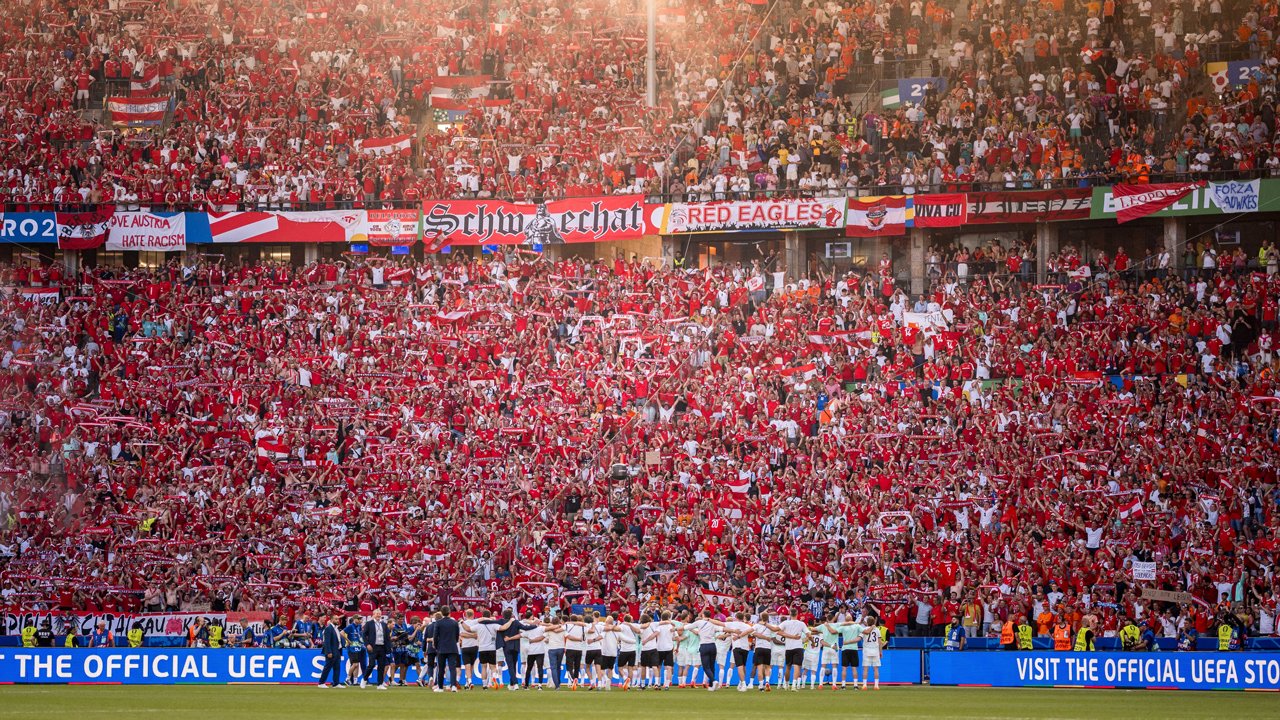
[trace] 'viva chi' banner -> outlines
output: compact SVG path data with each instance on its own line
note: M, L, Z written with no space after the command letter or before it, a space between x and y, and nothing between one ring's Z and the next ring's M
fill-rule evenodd
M489 200L426 201L423 206L422 229L426 236L444 238L450 245L537 245L628 240L642 237L646 233L645 204L642 196L610 196L593 198L578 198L532 204Z

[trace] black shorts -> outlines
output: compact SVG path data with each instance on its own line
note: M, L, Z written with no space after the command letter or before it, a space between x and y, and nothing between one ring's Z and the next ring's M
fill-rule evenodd
M754 651L754 658L753 663L755 667L766 666L771 666L772 654L771 648L756 648Z
M794 648L785 650L785 665L798 666L803 665L804 656L804 652L803 648Z
M395 648L392 652L392 663L398 665L409 665L411 662L411 654L407 648Z
M602 654L596 659L596 663L600 668L608 670L613 669L617 660L617 656L611 656Z
M667 667L674 667L674 650L667 650L665 651L658 651L658 660L660 666Z
M348 662L354 664L359 664L364 665L366 653L363 647L358 648L353 647L348 649Z
M746 666L748 661L749 650L741 648L733 648L732 651L734 665L738 667Z
M461 664L465 667L473 665L476 661L479 651L478 646L461 648Z
M594 665L598 665L600 660L601 654L601 650L585 650L585 663L589 666Z
M627 652L621 652L617 658L617 667L622 668L635 667L637 658L635 651L631 651Z
M641 655L641 665L646 668L657 667L659 664L659 656L657 650L642 650Z
M483 664L492 665L497 663L497 657L496 650L479 650L478 655L479 661Z
M858 667L860 663L859 654L856 649L843 649L841 652L841 664L846 667Z

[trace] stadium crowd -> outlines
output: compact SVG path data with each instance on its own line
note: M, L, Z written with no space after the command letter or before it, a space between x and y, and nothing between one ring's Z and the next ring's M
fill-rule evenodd
M984 637L1011 618L1031 617L1039 634L1063 618L1075 629L1092 613L1103 636L1135 617L1165 636L1208 631L1229 611L1245 634L1275 634L1278 414L1274 347L1280 276L1214 265L1186 276L1116 259L1041 287L1010 273L956 275L962 254L936 256L942 269L927 293L912 300L881 272L832 276L820 269L785 284L775 258L705 270L661 268L635 261L550 260L520 252L397 264L374 258L292 267L175 260L157 270L87 269L75 277L5 266L0 286L59 285L64 300L45 304L16 291L4 296L0 382L1 599L7 607L88 611L267 610L289 617L311 612L514 606L538 614L578 602L640 617L643 608L734 610L789 604L809 621L879 603L889 634L938 635L959 613L970 637ZM1192 593L1194 602L1174 606L1142 599L1133 564L1155 562L1155 587Z
M937 1L748 3L664 2L659 9L658 108L644 107L645 18L642 3L607 0L500 0L454 8L443 1L265 4L242 0L171 0L161 3L44 0L17 5L4 21L11 38L0 73L8 93L0 105L2 202L12 209L108 202L154 207L330 207L409 203L432 197L489 196L520 198L638 192L712 198L772 192L827 194L1017 187L1269 173L1275 169L1275 10L1257 0L976 3L957 16ZM112 126L100 99L130 94L131 81L174 103L162 125L142 129ZM878 81L901 77L940 78L939 86L901 107L882 106ZM1206 61L1256 59L1246 77L1219 84L1205 70ZM410 137L409 153L369 151L364 141Z

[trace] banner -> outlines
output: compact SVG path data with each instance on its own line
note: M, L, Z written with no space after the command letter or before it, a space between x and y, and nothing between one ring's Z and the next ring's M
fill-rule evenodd
M49 212L9 212L0 214L0 243L35 244L56 243L58 237L55 213Z
M969 685L1003 687L1040 687L1051 686L1203 690L1210 689L1280 689L1280 654L1233 652L1081 652L946 651L929 653L930 682L934 685Z
M185 251L187 247L186 226L186 213L159 214L146 212L117 212L111 217L106 247L107 251L157 251L162 252Z
M5 648L0 655L0 684L27 683L55 684L86 683L136 685L166 685L198 682L212 684L245 683L317 684L325 661L319 650L142 648L130 649ZM921 680L921 650L886 650L882 652L881 682L888 685L920 684ZM417 672L410 667L407 682L416 682ZM345 677L346 663L344 658L339 677ZM731 674L730 683L737 681Z
M145 636L185 636L189 627L200 617L223 622L227 618L222 613L66 613L59 611L21 611L3 613L3 630L0 635L19 635L23 627L30 625L37 627L48 621L60 642L68 622L74 622L78 636L96 630L98 621L105 621L108 629L119 639L123 639L126 633L136 625L142 629Z
M57 239L60 250L75 250L92 249L100 247L105 243L114 210L114 206L102 206L95 211L68 213L56 212Z
M29 301L38 302L44 304L55 304L59 302L61 298L59 288L49 287L22 287L17 290L23 298Z
M1142 595L1143 599L1165 602L1177 603L1185 605L1190 605L1194 601L1192 593L1182 591L1169 591L1153 588L1142 588Z
M942 311L934 312L903 312L903 322L904 326L915 328L919 330L927 337L949 330L949 325Z
M876 237L905 235L909 217L907 204L905 196L871 196L873 197L849 198L846 214L846 237Z
M1250 181L1237 181L1215 182L1209 183L1209 192L1213 202L1225 213L1236 213L1257 212L1260 205L1261 180L1255 179Z
M924 101L926 90L930 85L939 98L947 90L947 82L945 77L914 77L912 78L901 78L897 80L898 90L897 99L899 103L911 102L918 105Z
M942 227L956 227L966 224L968 217L968 201L966 195L961 192L951 194L943 194L921 195L911 198L914 208L913 219L915 227L929 228Z
M402 246L415 244L419 236L419 209L410 210L369 210L366 231L367 240L374 246Z
M330 211L268 213L264 212L241 212L209 213L210 231L213 243L318 243L363 241L367 219L366 210L335 210Z
M596 198L577 198L534 204L520 204L496 200L426 201L420 228L424 233L453 245L535 245L626 240L643 237L646 231L645 204L642 196L612 196Z
M1091 213L1092 188L1067 188L1065 189L1016 191L978 192L968 193L968 224L991 224L1047 222L1087 219Z
M1134 561L1132 564L1132 579L1135 581L1146 581L1155 582L1157 571L1155 562Z
M846 198L787 199L748 201L720 201L700 203L672 203L659 207L653 214L653 222L661 234L737 231L825 228L840 228L845 218Z
M1113 213L1118 222L1122 223L1148 216L1171 207L1176 203L1199 189L1199 198L1194 204L1208 204L1209 200L1204 183L1170 183L1166 184L1134 185L1116 185L1109 188L1095 188L1090 218L1097 218L1109 213Z
M108 113L112 123L120 125L139 126L149 126L161 124L169 107L170 97L112 97L107 100Z
M396 154L407 156L411 154L411 135L401 135L392 137L373 138L356 141L356 146L361 152L375 155Z

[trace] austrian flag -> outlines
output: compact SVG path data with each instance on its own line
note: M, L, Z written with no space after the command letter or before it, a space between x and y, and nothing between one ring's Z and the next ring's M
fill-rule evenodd
M411 136L406 134L397 136L365 139L357 142L358 149L362 152L375 155L391 154L395 153L405 156L411 155Z
M1134 499L1133 501L1122 506L1118 510L1118 515L1122 520L1132 518L1141 518L1143 515L1142 499Z
M788 368L780 371L779 374L790 379L793 379L798 382L811 380L817 376L817 370L815 362L793 368Z

